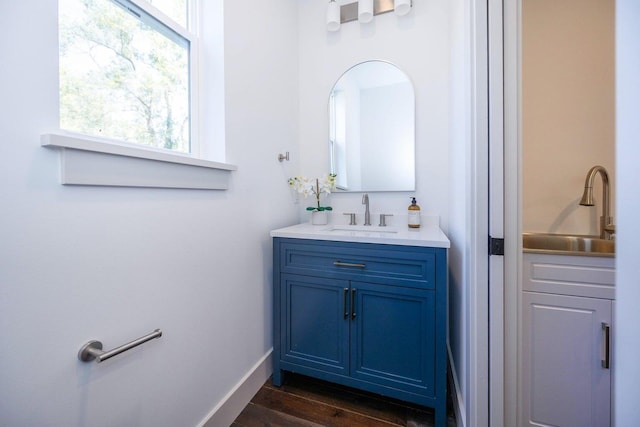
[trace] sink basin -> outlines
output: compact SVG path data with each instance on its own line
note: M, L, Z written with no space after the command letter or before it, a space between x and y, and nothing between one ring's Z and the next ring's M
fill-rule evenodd
M597 236L573 235L539 233L523 233L523 249L527 250L546 251L550 251L558 253L566 253L582 255L604 255L609 254L611 255L615 253L615 241L601 239Z
M359 226L339 225L335 225L330 227L325 230L326 231L333 234L342 234L349 233L352 235L360 235L367 236L377 234L394 234L398 232L397 228L387 226L383 227L377 226Z

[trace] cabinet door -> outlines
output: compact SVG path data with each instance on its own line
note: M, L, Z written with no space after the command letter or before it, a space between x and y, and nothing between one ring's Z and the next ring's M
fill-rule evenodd
M285 361L343 375L348 375L349 351L349 285L347 281L317 277L283 274L281 282L280 306L281 314L281 359Z
M522 425L528 426L599 427L610 426L611 404L611 370L603 366L607 356L606 334L602 324L611 325L612 307L610 300L528 292L523 292L523 338Z
M433 291L358 282L351 282L351 291L353 298L352 338L351 373L352 377L379 384L428 396L434 396L435 344L435 303Z

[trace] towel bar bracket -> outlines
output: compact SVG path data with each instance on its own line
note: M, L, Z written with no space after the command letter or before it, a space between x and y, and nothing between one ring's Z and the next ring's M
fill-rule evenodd
M103 346L101 342L96 340L91 340L84 345L80 350L78 354L78 359L84 362L88 362L92 361L98 357L102 352Z

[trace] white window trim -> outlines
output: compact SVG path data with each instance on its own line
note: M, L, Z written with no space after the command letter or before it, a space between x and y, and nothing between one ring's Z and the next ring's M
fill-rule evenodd
M202 157L203 148L199 123L199 101L196 96L191 96L191 153L183 153L155 148L117 140L81 134L64 130L57 130L41 135L41 146L59 150L60 156L60 184L67 185L166 188L225 190L229 188L230 172L237 170L237 166L225 163L207 160ZM201 54L198 37L199 29L198 11L200 4L199 0L192 1L189 19L192 26L188 31L150 4L136 0L129 0L130 2L151 14L190 42L190 91L192 95L199 93L199 58Z
M237 166L203 159L184 154L137 145L63 131L56 131L41 135L41 146L58 149L60 153L60 180L63 185L118 186L131 187L201 189L218 190L225 190L229 188L230 172L237 170Z

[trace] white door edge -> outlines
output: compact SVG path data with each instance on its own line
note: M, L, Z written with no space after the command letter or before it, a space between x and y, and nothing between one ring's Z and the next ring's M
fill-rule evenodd
M488 0L488 26L489 108L489 235L494 238L504 238L504 198L505 194L504 153L504 114L503 35L503 9L502 0ZM501 427L505 426L504 365L504 277L505 257L493 254L489 259L489 425L493 427Z
M469 402L468 415L471 426L489 426L489 279L488 237L489 233L489 133L488 42L488 0L476 0L472 2L471 19L471 52L472 80L471 107L472 121L471 125L472 139L470 176L472 193L469 197L471 208L470 215L471 223L469 239L471 248L470 255L469 302L470 306L469 319Z
M518 397L518 369L519 365L518 340L520 336L519 316L522 262L522 225L521 122L521 91L520 86L521 64L521 0L504 0L502 4L503 34L503 108L504 189L504 232L505 240L503 306L503 426L517 426L519 416Z

